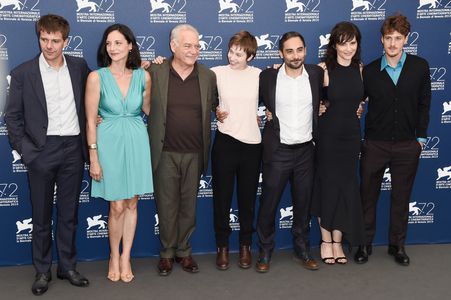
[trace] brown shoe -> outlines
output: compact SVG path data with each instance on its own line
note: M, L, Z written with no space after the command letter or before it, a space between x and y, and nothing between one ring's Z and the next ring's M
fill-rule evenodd
M319 269L319 265L309 254L304 252L300 255L294 254L293 258L296 262L300 263L303 267L309 270L317 270Z
M172 258L160 258L158 265L158 269L160 277L161 276L165 276L169 275L172 271L174 259Z
M217 269L222 270L227 270L229 267L229 251L228 247L218 247L217 250L216 265Z
M184 257L176 257L175 260L176 262L181 264L183 270L190 273L195 273L199 272L199 269L197 264L193 258L191 257L193 256L188 256Z
M270 259L271 261L270 255L265 255L265 253L261 252L260 251L259 257L256 263L255 267L257 272L261 273L265 273L269 271L270 267Z
M250 249L250 246L248 245L240 245L239 256L239 267L246 269L250 268L252 260Z

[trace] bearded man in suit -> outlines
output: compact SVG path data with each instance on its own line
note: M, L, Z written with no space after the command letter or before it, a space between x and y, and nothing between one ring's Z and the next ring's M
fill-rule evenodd
M261 72L259 97L266 107L272 114L272 119L266 123L262 136L263 152L263 184L257 223L257 231L259 239L259 257L255 268L260 273L269 272L271 257L275 244L275 219L279 202L286 185L290 181L293 210L293 223L292 228L293 236L294 258L306 269L315 270L319 268L318 264L312 257L310 253L309 233L310 211L312 195L314 168L314 142L318 120L319 106L324 74L322 69L315 65L304 64L306 49L304 38L297 32L286 32L279 41L279 53L284 62L278 69L267 69Z

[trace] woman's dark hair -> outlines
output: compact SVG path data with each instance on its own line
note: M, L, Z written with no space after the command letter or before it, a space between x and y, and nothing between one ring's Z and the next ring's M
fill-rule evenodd
M351 61L351 66L356 67L360 67L361 63L361 35L360 31L356 25L350 22L344 21L335 25L332 30L330 34L329 42L327 46L325 61L327 69L330 70L334 69L337 65L337 56L336 45L345 43L351 41L355 38L357 42L357 47L356 52Z
M257 49L257 42L255 38L252 34L247 31L242 30L236 33L230 38L228 46L229 50L232 46L236 46L242 49L246 54L246 58L252 57L252 59L255 58Z
M126 67L129 69L138 69L141 65L141 60L139 51L135 36L129 27L125 25L121 24L113 24L106 29L103 35L102 40L100 44L98 49L97 60L99 67L108 67L111 63L111 59L108 54L106 48L106 43L108 35L112 32L117 30L124 36L127 42L132 44L132 48L129 52L128 59L127 57Z

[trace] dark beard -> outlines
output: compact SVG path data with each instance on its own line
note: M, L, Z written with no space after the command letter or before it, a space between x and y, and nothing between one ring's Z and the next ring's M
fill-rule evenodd
M302 68L303 64L302 60L301 63L302 64L296 65L291 62L285 62L286 66L287 66L291 69L297 69Z

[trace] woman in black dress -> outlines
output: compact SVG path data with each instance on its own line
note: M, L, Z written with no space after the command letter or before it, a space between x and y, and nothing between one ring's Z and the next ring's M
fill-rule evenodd
M332 29L325 59L320 65L325 70L324 83L324 95L323 100L328 110L319 119L319 139L317 145L317 170L312 209L312 214L317 216L321 231L321 258L325 264L347 264L347 259L343 251L341 242L343 238L352 245L361 243L363 235L363 221L359 190L358 173L358 164L360 148L360 122L356 112L360 103L364 97L364 91L361 73L362 65L360 57L360 45L361 37L359 29L353 24L349 22L340 22Z

